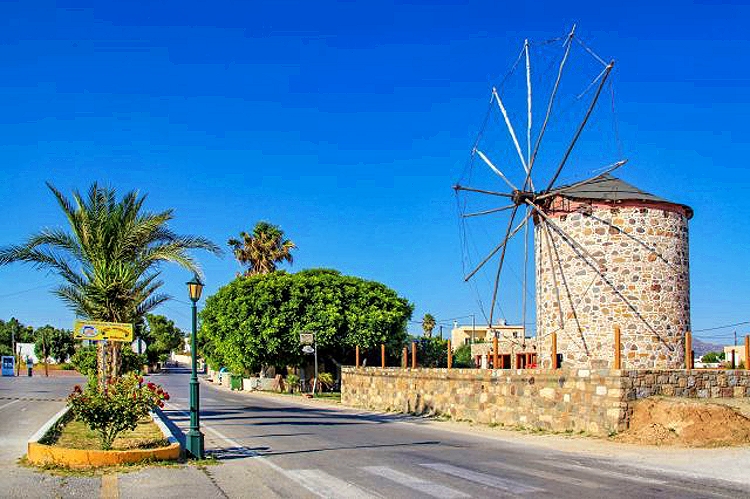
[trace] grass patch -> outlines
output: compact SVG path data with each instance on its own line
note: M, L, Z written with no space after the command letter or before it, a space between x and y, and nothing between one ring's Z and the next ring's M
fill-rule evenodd
M112 450L146 449L167 446L169 444L156 424L149 418L143 418L134 430L121 433L113 443ZM101 450L101 443L97 433L88 428L84 423L76 420L70 420L56 432L56 438L50 445L68 448L90 450Z
M117 474L136 472L148 467L180 468L189 465L195 465L199 468L210 464L221 464L216 459L194 460L189 460L181 459L176 461L145 460L135 463L125 464L114 466L107 466L91 468L71 468L63 466L51 464L40 466L29 463L25 455L17 460L18 465L35 471L47 473L54 476L65 477L99 477L106 474L119 473Z
M317 394L312 398L327 400L336 402L340 403L341 399L341 392L323 392ZM293 393L283 392L272 392L275 393L280 393L283 395L295 397L300 397L305 398L306 393L301 393L297 392Z

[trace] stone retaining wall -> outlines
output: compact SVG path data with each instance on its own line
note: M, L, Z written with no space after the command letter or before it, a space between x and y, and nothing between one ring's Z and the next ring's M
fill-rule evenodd
M342 404L370 409L417 414L445 414L456 420L466 420L480 423L536 428L558 432L587 432L594 435L606 435L626 429L632 412L632 401L654 395L697 397L750 397L750 371L703 371L665 370L631 371L574 369L570 370L517 370L358 368L347 367L342 370Z
M716 370L651 370L623 371L624 389L628 400L634 400L655 395L694 398L733 398L750 397L750 370Z

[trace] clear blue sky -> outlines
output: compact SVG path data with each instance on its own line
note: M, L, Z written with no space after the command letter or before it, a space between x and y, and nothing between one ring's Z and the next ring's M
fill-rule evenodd
M685 2L602 3L538 2L523 3L257 2L102 2L98 4L24 1L0 4L0 163L2 167L0 245L16 243L44 226L62 226L63 220L44 183L47 179L66 192L100 181L123 191L136 188L149 195L150 209L176 208L176 231L205 235L220 244L262 218L279 224L299 246L293 268L328 267L386 283L415 304L415 320L428 310L440 319L479 312L474 290L462 282L460 242L452 184L459 178L487 104L488 91L515 58L523 38L544 39L564 34L575 21L581 37L602 55L616 58L617 115L623 148L630 162L621 175L641 188L692 206L696 214L690 225L693 329L750 319L747 214L750 93L749 5L690 5ZM56 279L19 264L0 269L0 318L70 327L73 317L49 291ZM223 259L201 254L209 295L240 270L229 254ZM185 271L166 270L166 291L186 303ZM187 330L189 306L173 301L160 310ZM508 320L519 321L517 309L508 304Z

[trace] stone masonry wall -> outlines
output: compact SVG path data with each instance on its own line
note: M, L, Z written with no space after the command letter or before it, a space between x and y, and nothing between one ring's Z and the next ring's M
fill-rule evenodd
M610 371L512 370L362 368L343 368L342 373L342 404L377 410L422 414L444 414L458 420L468 420L481 423L538 428L559 432L570 431L583 431L600 436L624 429L627 422L627 407L619 376L613 376Z
M623 369L675 369L684 367L684 333L690 329L688 221L684 212L645 206L624 206L576 203L560 199L550 211L551 219L584 249L571 247L560 234L537 225L535 229L537 308L537 335L543 367L551 367L551 332L557 332L557 352L563 356L563 367L604 369L614 367L614 325L621 327L621 356ZM604 277L598 276L595 267L600 269Z
M342 368L342 404L369 409L417 414L445 414L456 420L466 420L480 423L535 428L558 432L583 431L596 435L606 435L627 429L634 401L654 395L700 398L750 397L750 371L698 370L649 370L637 371L566 369L554 370L532 369L528 370L359 368Z
M675 397L698 398L735 398L750 397L750 370L676 370L670 371L660 370L623 371L623 388L626 392L625 395L628 400L634 400L656 395Z

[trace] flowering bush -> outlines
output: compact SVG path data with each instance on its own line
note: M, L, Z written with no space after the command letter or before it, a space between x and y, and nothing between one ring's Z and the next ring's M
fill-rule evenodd
M92 380L84 391L80 386L75 386L73 393L68 396L68 403L76 419L88 425L90 429L98 433L103 450L110 450L113 442L122 431L135 429L139 420L148 415L149 411L156 407L163 407L165 400L169 400L169 394L160 387L150 382L142 386L143 378L132 373L119 378L110 380L104 389Z

